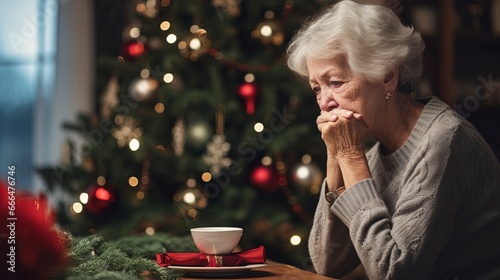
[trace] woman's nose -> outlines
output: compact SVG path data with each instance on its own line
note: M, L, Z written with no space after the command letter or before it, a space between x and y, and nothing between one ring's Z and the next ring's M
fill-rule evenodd
M319 96L317 101L320 109L321 111L325 111L327 112L332 110L335 106L335 102L328 90L322 90Z

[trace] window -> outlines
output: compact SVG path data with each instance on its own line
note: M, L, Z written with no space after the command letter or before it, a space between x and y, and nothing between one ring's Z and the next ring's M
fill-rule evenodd
M22 1L4 1L0 10L0 70L0 178L5 178L7 173L7 166L16 165L16 187L23 189L32 189L34 180L35 147L43 144L44 139L37 139L38 130L44 130L44 122L50 121L50 116L40 114L39 107L51 100L54 86L56 69L56 36L59 0L24 0Z

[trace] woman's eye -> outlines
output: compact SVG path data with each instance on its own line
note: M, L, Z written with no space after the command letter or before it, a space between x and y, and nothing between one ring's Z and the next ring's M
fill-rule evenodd
M319 87L314 87L313 86L312 91L314 94L319 94L321 92L321 88Z
M344 83L340 81L331 81L330 84L335 87L338 87L342 85Z

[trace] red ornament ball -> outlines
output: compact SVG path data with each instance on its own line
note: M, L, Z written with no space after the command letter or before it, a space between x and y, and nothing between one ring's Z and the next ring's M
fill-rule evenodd
M239 86L239 93L241 97L246 98L253 98L255 97L257 93L257 89L255 85L251 83L245 83Z
M269 166L265 166L261 165L253 169L251 173L250 178L251 183L259 189L265 192L274 192L279 189L278 178L278 174L274 169Z
M93 184L86 191L89 197L88 201L86 205L86 209L92 214L96 215L100 214L105 210L115 201L114 188L112 184L107 184L103 185Z
M123 56L127 59L133 60L138 58L144 54L145 52L145 45L141 42L136 41L132 41L127 43L122 47L122 56Z
M252 83L245 83L241 85L240 86L238 90L239 95L243 100L245 102L246 112L248 115L252 115L255 111L255 108L258 94L258 90L256 85Z

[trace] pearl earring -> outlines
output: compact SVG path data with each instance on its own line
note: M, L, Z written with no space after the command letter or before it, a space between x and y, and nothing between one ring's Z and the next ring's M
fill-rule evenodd
M392 92L388 90L386 94L385 95L385 99L388 100L390 100L388 99L392 96Z

